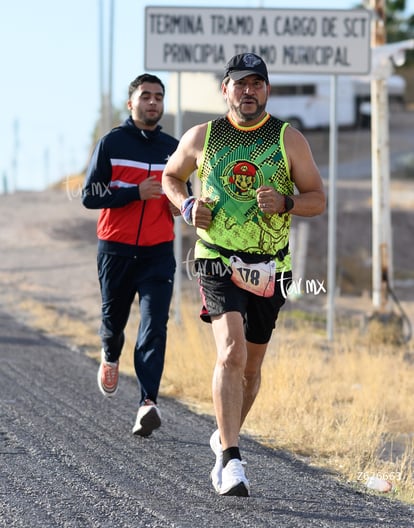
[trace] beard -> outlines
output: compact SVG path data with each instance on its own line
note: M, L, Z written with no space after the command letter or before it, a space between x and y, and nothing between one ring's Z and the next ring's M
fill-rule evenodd
M248 99L256 103L256 109L253 111L245 112L242 110L243 102L242 102L237 106L234 104L230 104L230 110L236 114L239 118L246 122L254 120L261 116L265 110L266 106L266 103L262 104L259 104L256 98Z
M163 111L161 111L156 114L147 115L145 111L139 111L138 114L138 118L140 122L147 126L151 127L157 125L157 124L160 120L163 114Z

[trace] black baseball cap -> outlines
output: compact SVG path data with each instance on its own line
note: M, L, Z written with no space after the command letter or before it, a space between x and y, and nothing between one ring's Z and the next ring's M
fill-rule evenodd
M262 58L255 54L251 53L244 53L233 56L226 65L224 78L229 77L234 80L239 80L249 75L258 75L264 79L268 83L269 83L267 67Z

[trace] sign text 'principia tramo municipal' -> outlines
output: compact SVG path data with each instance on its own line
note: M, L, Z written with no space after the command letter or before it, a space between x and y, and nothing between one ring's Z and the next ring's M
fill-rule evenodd
M184 7L153 6L146 8L145 69L160 71L187 71L222 72L226 63L233 55L250 51L261 56L272 73L296 73L359 74L368 73L370 68L370 13L365 10L308 10L200 8Z

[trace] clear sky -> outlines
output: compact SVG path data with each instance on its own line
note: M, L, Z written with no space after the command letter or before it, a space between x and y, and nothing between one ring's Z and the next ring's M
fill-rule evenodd
M92 133L99 116L100 96L100 83L99 6L102 1L104 20L104 80L107 88L109 11L109 0L18 0L12 1L0 0L0 61L1 69L0 102L1 135L0 148L0 193L3 188L3 180L7 178L9 190L40 190L68 174L81 171L87 162L92 142ZM357 2L352 0L268 0L224 0L193 1L177 0L114 0L113 104L118 108L126 102L128 84L137 75L144 71L144 18L146 5L199 6L328 9L346 9L354 7ZM407 0L408 13L414 13L414 0Z

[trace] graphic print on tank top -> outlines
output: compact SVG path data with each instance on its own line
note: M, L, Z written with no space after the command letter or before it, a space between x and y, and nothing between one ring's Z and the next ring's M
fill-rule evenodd
M204 157L198 173L201 183L202 197L208 197L212 202L211 207L214 219L212 226L206 231L200 230L199 235L208 242L231 249L252 253L274 254L287 245L290 225L290 214L264 214L257 205L256 190L261 186L272 186L281 194L293 195L294 187L290 174L283 142L283 132L287 124L268 114L256 127L242 128L235 126L225 117L214 120L209 123L204 150Z

